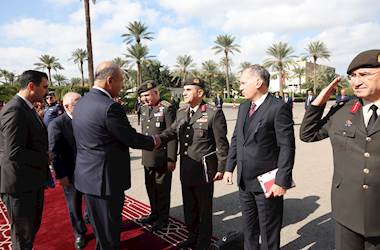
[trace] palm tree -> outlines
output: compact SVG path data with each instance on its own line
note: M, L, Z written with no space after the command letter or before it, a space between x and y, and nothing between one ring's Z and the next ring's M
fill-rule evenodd
M72 54L71 60L73 60L73 62L78 64L81 73L81 77L82 87L84 87L84 73L83 66L84 62L87 58L87 54L86 50L78 48Z
M215 89L213 84L215 77L217 77L219 74L218 66L216 62L212 60L207 60L202 63L202 75L206 80L209 83L210 89L211 90L213 91Z
M51 56L46 54L40 56L39 59L42 62L35 63L33 64L37 66L36 69L46 69L48 70L49 80L51 84L51 70L57 71L59 68L59 70L63 70L64 69L58 61L59 59L53 56Z
M93 85L94 81L94 73L93 60L92 41L91 28L90 9L90 5L89 0L84 0L85 19L86 25L86 33L87 43L88 63L88 67L89 81L91 86ZM92 3L95 4L96 2L96 0L92 0Z
M71 87L72 89L73 87L74 86L79 85L82 81L82 79L78 77L74 77L70 79Z
M139 21L133 21L135 22L130 22L126 27L128 31L128 32L121 35L125 39L122 41L127 44L131 44L135 39L136 43L140 44L142 39L151 40L153 39L152 32L148 32L148 26L147 26L143 23Z
M67 80L65 76L61 74L54 74L53 77L53 79L57 82L58 86L61 86L61 84L66 82L66 80Z
M312 58L314 66L313 69L313 90L315 94L316 92L317 87L316 70L316 63L318 59L329 59L330 55L330 53L329 51L323 42L319 41L315 41L309 43L307 48L306 48L308 55L308 57Z
M299 83L298 85L300 89L302 83L302 81L301 83L302 79L302 78L305 74L305 68L300 66L296 66L292 68L293 75L297 78L298 78Z
M178 56L176 60L175 70L173 75L173 79L177 78L177 85L179 80L184 81L188 78L189 72L189 71L194 69L195 65L195 64L191 55L184 55L182 56Z
M0 69L0 78L3 78L3 81L0 81L1 83L13 85L13 84L15 80L15 74L13 72L5 70L6 69Z
M240 65L240 69L239 72L241 73L242 72L246 69L252 66L252 63L245 61L246 62L242 62Z
M266 67L270 68L274 71L277 72L280 78L280 93L282 97L283 95L283 89L285 84L286 70L290 68L290 66L294 64L293 57L295 56L291 55L294 53L294 49L285 42L280 42L274 44L268 48L266 52L269 57L270 58L265 59L264 62L264 67Z
M235 37L234 37L230 35L218 35L216 41L215 39L215 43L216 45L211 49L214 49L216 54L224 52L224 57L226 61L225 69L226 77L226 87L228 98L230 93L229 74L229 54L233 54L235 52L240 52L239 45L235 44L234 43Z
M132 45L129 47L127 47L127 52L126 57L135 60L137 67L137 81L139 87L142 83L142 76L141 65L143 61L153 56L148 56L149 52L149 50L147 46L137 43L133 45Z

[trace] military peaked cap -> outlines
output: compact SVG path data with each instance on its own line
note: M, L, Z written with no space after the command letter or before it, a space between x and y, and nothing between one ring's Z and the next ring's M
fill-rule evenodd
M347 72L347 74L351 74L351 72L357 69L362 68L371 68L380 67L380 50L374 50L376 49L372 50L369 50L359 53L352 61L348 67Z
M153 80L150 80L146 81L138 88L137 93L140 95L142 93L152 89L156 87L156 85Z
M194 78L190 78L184 81L183 86L188 85L194 85L199 87L203 89L205 89L205 82L201 79L196 77Z

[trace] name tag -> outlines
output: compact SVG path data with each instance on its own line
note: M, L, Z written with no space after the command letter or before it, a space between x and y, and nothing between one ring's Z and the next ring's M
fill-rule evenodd
M157 112L159 113L154 113L154 117L159 117L163 116L163 112Z

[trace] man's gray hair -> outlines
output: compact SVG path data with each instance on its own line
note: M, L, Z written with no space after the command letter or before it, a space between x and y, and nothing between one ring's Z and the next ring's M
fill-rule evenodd
M249 67L245 69L248 70L252 73L254 74L261 79L264 83L265 84L269 87L270 81L270 74L266 68L260 65L256 64L253 65L249 66Z
M110 76L114 77L116 76L119 71L120 73L120 68L117 64L113 63L110 64L100 68L96 69L95 76L95 80L104 80L108 77Z

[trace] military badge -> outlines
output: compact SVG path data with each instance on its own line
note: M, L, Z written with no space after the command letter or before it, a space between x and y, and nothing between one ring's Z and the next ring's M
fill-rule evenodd
M347 120L345 123L345 127L351 127L352 125L352 121L351 120Z
M200 82L198 78L195 78L193 81L193 83L199 84Z
M351 113L356 113L361 107L361 105L359 101L355 101L355 103L353 105L351 109Z

